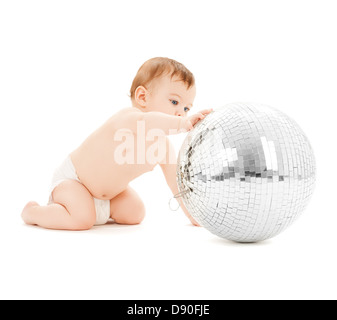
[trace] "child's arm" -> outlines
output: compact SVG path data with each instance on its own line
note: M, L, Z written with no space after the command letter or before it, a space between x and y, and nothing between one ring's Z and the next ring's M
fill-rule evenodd
M212 111L212 109L208 109L199 112L191 116L185 117L169 115L161 112L145 112L137 111L126 114L125 113L126 117L120 119L119 125L122 127L126 127L130 129L134 132L137 132L137 125L139 121L144 121L145 125L145 130L148 131L152 129L159 129L163 131L166 135L175 134L183 132L189 131L201 120L208 114Z
M177 166L174 148L169 140L168 138L166 143L167 149L167 156L165 160L165 164L164 162L160 164L162 170L166 179L166 181L172 192L174 196L175 195L179 193L176 176L176 170ZM198 226L200 225L193 219L193 218L189 213L184 204L181 198L176 198L179 203L186 216L189 218L193 225Z
M182 117L169 115L164 113L158 112L146 112L148 113L143 113L141 121L142 120L144 121L146 126L146 130L148 131L152 129L160 129L164 131L166 136L175 133L177 133L188 130L186 127L185 119Z
M143 119L145 122L147 130L154 129L160 129L164 131L167 136L171 134L184 132L192 130L195 125L201 120L205 118L206 114L207 115L214 110L212 109L206 109L187 117L176 116L168 115L164 113L158 112L148 112L143 114Z

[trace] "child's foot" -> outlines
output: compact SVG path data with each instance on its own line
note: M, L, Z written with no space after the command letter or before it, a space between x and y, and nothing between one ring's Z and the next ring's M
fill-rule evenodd
M21 215L22 218L26 224L34 224L32 220L31 208L35 207L40 205L38 203L34 201L31 201L27 203L25 207L24 207L22 212Z

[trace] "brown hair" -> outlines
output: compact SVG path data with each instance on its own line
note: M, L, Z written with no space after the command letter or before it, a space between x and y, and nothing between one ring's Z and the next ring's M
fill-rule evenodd
M131 99L134 99L135 90L136 90L138 86L142 86L146 87L152 80L163 75L167 74L171 74L171 79L175 76L179 77L181 81L182 81L186 84L188 89L195 84L195 80L193 74L182 64L172 59L161 57L157 57L149 60L144 63L139 69L133 81L130 91L130 95Z

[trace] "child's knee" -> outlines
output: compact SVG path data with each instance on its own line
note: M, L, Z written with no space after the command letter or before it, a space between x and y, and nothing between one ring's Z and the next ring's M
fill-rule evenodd
M145 216L145 207L143 203L139 203L135 209L135 213L133 219L134 224L139 224L144 220Z
M74 219L72 223L74 231L75 230L88 230L93 227L95 223L95 219L81 218L83 219Z
M111 200L110 204L110 208L111 218L115 220L116 223L125 224L137 224L141 223L144 219L145 215L145 207L143 202L136 192L132 188L128 187L127 189L115 198Z
M132 221L132 224L139 224L144 220L145 216L145 208L144 203L140 200L133 204L134 205L130 208L129 217L131 223Z
M134 225L139 224L144 220L145 216L145 207L143 203L141 202L142 203L133 204L132 206L128 207L126 211L122 211L114 213L112 217L115 221L116 223L123 224Z

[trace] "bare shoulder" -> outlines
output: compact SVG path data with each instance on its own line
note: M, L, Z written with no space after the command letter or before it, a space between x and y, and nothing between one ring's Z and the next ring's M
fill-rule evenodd
M133 131L136 126L138 120L140 120L143 114L143 112L138 109L134 107L128 107L130 108L126 108L122 109L115 114L111 117L109 123L110 121L111 127L115 129L113 130L120 129L128 129L132 131Z
M129 118L130 116L137 115L142 113L139 109L132 107L128 107L122 109L113 115L110 119L116 120L117 121L121 121L121 120Z
M123 115L132 114L143 113L140 110L134 107L126 107L128 108L124 108L120 110L120 111L115 114L117 115Z
M142 113L141 111L136 108L130 107L128 108L124 108L115 113L110 119L121 119L135 114L136 115Z

